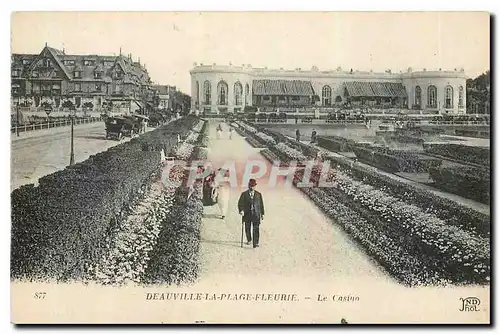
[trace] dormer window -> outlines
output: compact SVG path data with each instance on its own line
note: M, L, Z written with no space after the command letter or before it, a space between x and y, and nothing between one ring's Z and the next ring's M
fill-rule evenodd
M33 77L37 78L38 76L38 72L37 71L33 71L31 75Z
M73 60L65 60L64 63L64 65L69 66L74 65L75 63L75 61Z
M101 79L102 77L102 72L99 71L94 73L94 78L97 79Z
M81 78L81 71L74 71L74 78Z
M100 84L96 84L95 87L95 91L100 92L102 91L102 85Z
M83 64L85 65L83 66L92 66L94 65L94 61L92 60L84 60Z
M12 70L12 77L19 77L20 75L20 71L18 70Z
M44 59L43 62L43 66L46 67L51 67L51 60L49 59Z
M29 65L31 63L29 59L23 59L22 62L23 65Z
M115 72L114 77L116 79L121 79L122 77L122 73L120 72Z

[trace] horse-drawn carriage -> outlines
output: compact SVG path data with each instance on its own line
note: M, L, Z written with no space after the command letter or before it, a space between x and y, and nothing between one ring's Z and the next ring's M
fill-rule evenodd
M132 135L139 132L139 124L132 119L126 117L120 116L114 117L107 117L105 122L106 126L106 139L113 139L120 140L124 137L129 136L127 137L132 137Z

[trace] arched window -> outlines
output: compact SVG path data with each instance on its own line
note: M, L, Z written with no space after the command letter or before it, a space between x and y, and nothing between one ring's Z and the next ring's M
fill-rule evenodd
M325 106L330 106L331 104L332 91L330 86L326 85L325 85L322 90L322 105Z
M234 93L235 105L242 105L242 97L243 89L241 83L237 82L236 82L234 86Z
M420 86L416 86L415 88L414 105L420 107L421 105L421 97L422 91L421 93L421 88Z
M195 103L198 103L199 101L199 94L200 96L199 89L199 83L200 82L196 81L195 88Z
M459 86L459 107L463 107L464 105L464 91L463 86Z
M204 98L204 104L209 105L211 104L211 84L208 80L204 82L204 86L203 88L205 100Z
M249 86L247 82L245 90L245 104L248 105L249 93Z
M226 82L222 80L218 83L217 89L218 95L218 99L217 104L220 105L227 105L228 103L227 98L228 100L228 86Z
M445 89L445 108L453 108L453 88L450 86L446 86Z
M436 108L437 106L437 88L434 86L432 85L428 87L427 92L427 106L432 108Z

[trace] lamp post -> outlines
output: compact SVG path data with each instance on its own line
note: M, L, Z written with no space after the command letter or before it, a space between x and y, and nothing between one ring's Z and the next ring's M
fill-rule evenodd
M50 128L50 114L52 110L52 107L48 106L46 108L45 106L45 111L47 115L48 121L48 128Z
M70 166L75 164L74 159L74 120L76 109L75 111L74 109L70 111L71 125L71 138L70 161Z
M18 138L19 136L19 106L20 100L19 95L17 98L18 102L17 100L16 111L16 134Z

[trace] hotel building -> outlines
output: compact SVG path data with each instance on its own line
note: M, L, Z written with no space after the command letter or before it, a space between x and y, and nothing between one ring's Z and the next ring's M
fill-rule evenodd
M147 109L152 101L154 94L151 80L145 66L138 61L133 61L131 55L125 56L121 54L117 56L87 55L76 55L66 54L64 50L57 50L46 45L39 54L13 54L11 64L11 104L13 108L19 106L22 112L42 112L47 109L55 111L96 111L103 112L108 111L124 113L141 112Z

